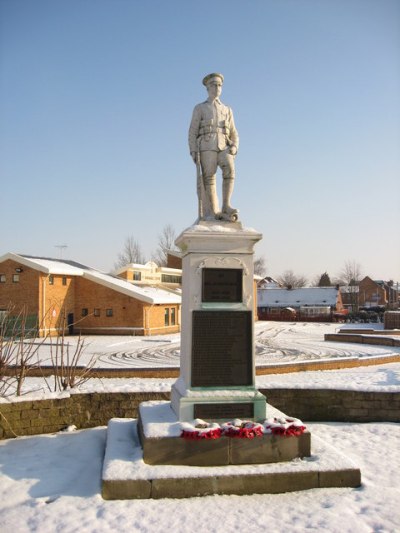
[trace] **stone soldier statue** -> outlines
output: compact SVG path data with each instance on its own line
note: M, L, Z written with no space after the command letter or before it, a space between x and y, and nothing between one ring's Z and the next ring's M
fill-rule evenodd
M235 221L238 217L238 211L230 206L230 201L233 190L235 174L234 160L238 150L239 138L234 122L232 110L221 102L219 98L224 80L223 75L218 73L213 73L206 76L203 80L203 84L207 88L208 96L206 101L197 105L194 109L189 131L189 145L191 157L198 167L199 220L224 220ZM220 212L216 187L216 174L218 166L221 168L223 180L222 191L222 209Z

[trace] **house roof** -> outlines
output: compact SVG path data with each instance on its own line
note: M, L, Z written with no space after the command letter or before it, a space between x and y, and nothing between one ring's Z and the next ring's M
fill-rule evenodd
M317 287L309 287L305 288L292 289L280 288L264 288L258 289L257 295L258 297L258 307L297 307L306 305L313 306L333 306L337 304L338 289L334 287L327 287L323 288Z
M73 261L50 258L37 257L12 253L8 253L0 257L0 263L10 259L20 264L37 270L46 274L79 276L144 302L152 304L180 304L181 300L180 296L159 288L149 286L139 287L112 275L104 273L92 268Z

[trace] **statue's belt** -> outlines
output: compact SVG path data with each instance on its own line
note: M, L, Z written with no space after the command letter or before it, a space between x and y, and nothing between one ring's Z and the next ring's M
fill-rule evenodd
M199 136L221 133L229 136L230 129L226 126L220 126L210 125L208 126L201 126L199 129Z
M199 127L198 136L221 133L229 136L230 130L229 126L228 121L224 120L216 120L213 119L209 120L201 120Z

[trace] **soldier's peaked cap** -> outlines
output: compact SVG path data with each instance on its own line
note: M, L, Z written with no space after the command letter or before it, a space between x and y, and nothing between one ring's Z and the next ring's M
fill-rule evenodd
M222 83L224 82L224 78L222 74L218 73L212 73L210 74L209 74L203 78L202 82L204 86L207 86L207 83L213 78L217 77L221 79Z

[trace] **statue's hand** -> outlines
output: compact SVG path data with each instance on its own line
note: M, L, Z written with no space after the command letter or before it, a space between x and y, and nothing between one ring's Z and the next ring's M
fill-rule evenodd
M237 147L235 145L231 145L229 149L229 153L232 155L236 155L237 153Z
M197 152L191 152L190 154L192 158L194 163L198 162L197 161Z

